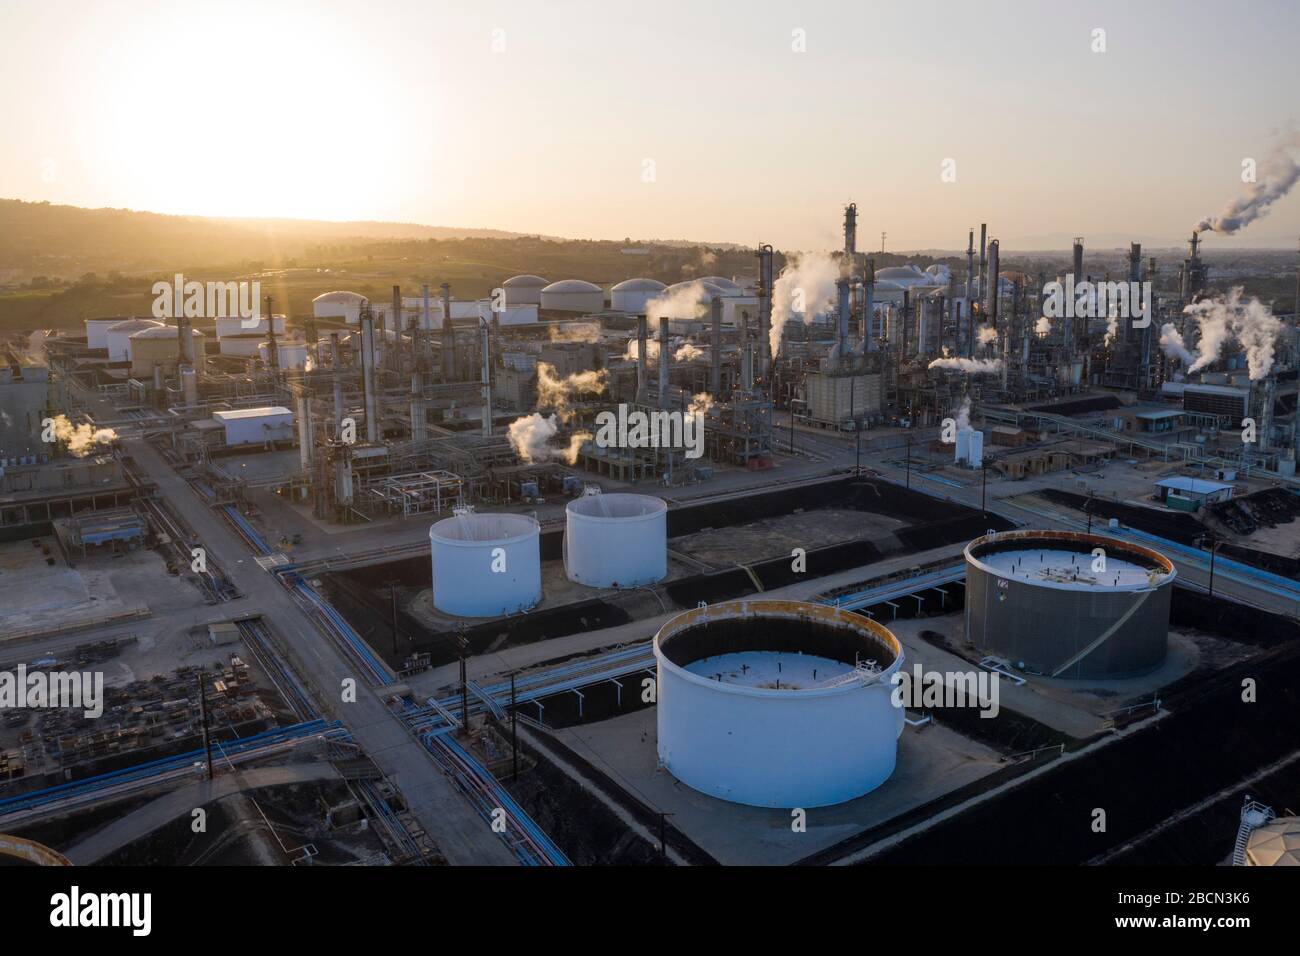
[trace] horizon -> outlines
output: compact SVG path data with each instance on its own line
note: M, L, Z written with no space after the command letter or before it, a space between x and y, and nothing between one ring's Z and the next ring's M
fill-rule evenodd
M78 2L41 5L8 0L0 49L0 120L21 134L0 147L0 193L28 201L221 218L403 223L618 241L625 236L748 246L767 241L787 250L836 248L842 206L858 202L863 249L916 250L964 248L966 230L985 221L1007 249L1056 250L1079 234L1104 247L1129 240L1164 249L1183 245L1197 220L1216 215L1240 193L1243 158L1264 162L1296 117L1289 96L1299 77L1288 39L1300 10L1270 2L1267 15L1234 24L1237 41L1255 50L1248 87L1206 67L1199 38L1216 35L1226 14L1210 3L1097 6L1087 11L890 3L870 10L787 12L771 2L699 11L675 0L645 12L571 1L541 9L507 1L465 10L431 10L400 0L378 18L374 7L345 0L309 8L298 2L226 5L142 2L110 8ZM1234 235L1206 234L1205 249L1288 248L1300 237L1300 200L1285 195L1257 222ZM159 84L157 58L177 52L220 57L220 69L183 70ZM1018 57L1012 70L989 69L1012 44ZM1189 135L1184 120L1194 110L1199 132Z

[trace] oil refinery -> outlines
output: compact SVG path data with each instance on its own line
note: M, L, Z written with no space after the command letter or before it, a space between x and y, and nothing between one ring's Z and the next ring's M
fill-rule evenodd
M180 136L162 174L151 148L131 147L158 213L119 208L144 190L70 204L98 181L77 163L0 205L0 861L29 871L102 865L106 872L308 867L422 868L435 882L369 907L371 935L425 902L443 868L495 867L487 898L512 907L518 895L494 876L517 866L597 867L928 867L955 882L910 895L928 907L971 898L964 868L1163 869L1172 894L1189 868L1236 892L1247 868L1300 863L1300 215L1300 137L1251 101L1228 109L1194 76L1208 118L1196 152L1163 139L1188 98L1153 101L1138 157L1043 143L1037 120L1103 89L1119 115L1171 81L1128 9L1111 11L1111 51L1081 67L1036 20L946 6L948 41L898 25L902 7L865 12L777 26L775 61L737 13L663 67L640 49L671 16L628 31L604 9L501 13L507 25L464 28L441 9L403 10L382 57L369 48L369 14L343 20L346 42L274 28L233 115L277 114L242 186ZM910 56L957 100L988 63L968 57L968 40L1032 48L1043 102L984 86L979 122L935 108ZM44 126L0 149L0 175L86 152L87 143L47 147ZM860 37L889 39L887 75L827 72L826 57L868 68ZM285 79L284 50L338 53L311 81ZM1006 923L1023 934L1021 909L1056 913L1032 869ZM869 121L828 101L866 83ZM120 102L172 92L150 71ZM127 118L85 111L97 138ZM1290 48L1257 57L1270 72L1293 62ZM1203 49L1161 21L1162 43ZM438 100L419 99L434 58ZM231 103L219 82L194 102ZM626 42L583 32L588 16Z

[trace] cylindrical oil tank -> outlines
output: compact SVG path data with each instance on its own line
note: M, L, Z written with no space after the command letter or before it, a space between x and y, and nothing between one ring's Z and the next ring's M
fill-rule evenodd
M646 314L648 302L662 293L666 287L664 283L649 278L632 278L616 284L611 290L611 309L634 314Z
M436 522L430 529L434 606L445 613L465 617L489 617L512 613L534 607L541 599L539 524L534 518L525 515L466 512Z
M660 762L682 783L718 799L760 807L807 808L841 803L871 791L888 779L896 765L897 740L904 726L904 709L895 704L893 676L903 665L902 645L885 627L869 619L829 606L777 600L736 600L694 609L675 616L660 629L653 643L657 660L657 749Z
M600 286L577 279L568 279L552 283L540 290L540 308L544 310L586 313L601 312L604 307L604 294Z
M346 323L352 325L358 324L361 309L367 300L361 294L348 291L330 291L313 298L313 315L317 318L343 318ZM266 329L261 330L264 334Z
M566 508L566 532L564 542L564 557L567 575L574 582L593 587L608 588L627 588L647 585L663 579L667 572L667 505L662 499L647 495L616 493L585 495L570 502Z
M971 542L966 549L966 636L981 652L1007 660L1013 666L1030 673L1059 678L1112 679L1143 673L1160 665L1165 660L1175 566L1166 557L1149 548L1113 537L1075 532L1024 530L989 534Z
M506 306L525 305L541 305L541 290L550 284L547 279L531 274L515 275L504 281L502 285Z
M166 375L175 375L179 361L179 330L174 326L156 325L133 333L129 336L128 349L132 375L136 377L151 375L155 366L161 367ZM201 367L205 358L205 335L192 327L189 332L193 342L195 362Z
M129 361L131 357L130 338L133 334L146 329L163 327L163 323L151 319L137 318L129 318L121 321L108 328L105 333L105 338L110 360L115 361Z
M87 339L87 348L95 350L104 350L108 349L107 333L110 328L124 321L127 317L120 316L110 318L88 319L84 321Z

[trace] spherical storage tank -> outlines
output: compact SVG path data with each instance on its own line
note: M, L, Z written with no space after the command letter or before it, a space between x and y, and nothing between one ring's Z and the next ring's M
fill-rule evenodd
M647 310L647 303L661 293L666 287L664 283L649 278L632 278L616 284L611 290L611 309L634 314L645 314Z
M534 518L522 515L464 512L436 522L430 529L434 605L439 610L452 615L468 617L490 617L525 610L537 604L541 598L539 524Z
M904 663L901 644L885 627L867 618L828 606L776 600L739 600L686 611L667 622L653 640L657 661L657 748L660 761L681 783L720 799L759 807L804 808L831 805L853 799L880 786L893 772L905 712L893 700L893 676Z
M548 280L539 276L528 274L514 276L504 281L502 285L506 306L523 305L540 305L542 289L549 284Z
M650 584L665 578L667 571L667 505L661 498L645 495L617 493L586 495L570 502L566 508L566 532L564 542L564 559L568 577L574 582L593 587L631 588Z
M1003 658L1027 672L1062 678L1112 679L1146 672L1162 664L1166 654L1172 586L1177 574L1172 563L1158 552L1120 539L1078 532L1025 530L989 534L971 542L966 549L966 636L981 652Z
M604 294L600 287L591 283L576 279L566 279L545 286L540 292L540 306L542 310L578 312L598 312L604 309Z

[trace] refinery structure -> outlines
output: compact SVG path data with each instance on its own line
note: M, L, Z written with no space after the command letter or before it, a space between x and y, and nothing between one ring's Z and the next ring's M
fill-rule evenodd
M1270 808L1299 792L1282 693L1225 721L1251 727L1245 753L1222 729L1242 675L1300 673L1300 571L1296 317L1215 281L1198 231L1175 262L1132 246L1092 254L1082 238L1053 262L1003 247L995 228L960 226L955 256L864 253L857 235L870 210L846 203L832 252L784 253L757 241L735 275L639 276L634 255L624 276L498 275L488 297L463 297L440 279L324 292L301 313L262 296L250 314L86 317L80 328L10 335L0 376L0 665L108 670L107 720L40 706L0 713L0 828L42 860L503 865L950 862L982 839L979 814L990 804L1027 829L999 859L1107 862L1197 858L1265 866L1294 859L1295 819ZM208 852L177 840L165 795L202 778L221 801L272 806L285 832L239 837ZM1088 808L1094 771L1127 773L1143 804L1104 841L1053 835L1062 815ZM1169 821L1199 800L1226 823L1219 843ZM1163 742L1180 727L1216 773L1191 778ZM1250 802L1217 782L1259 771ZM310 788L314 799L276 805L288 786Z

